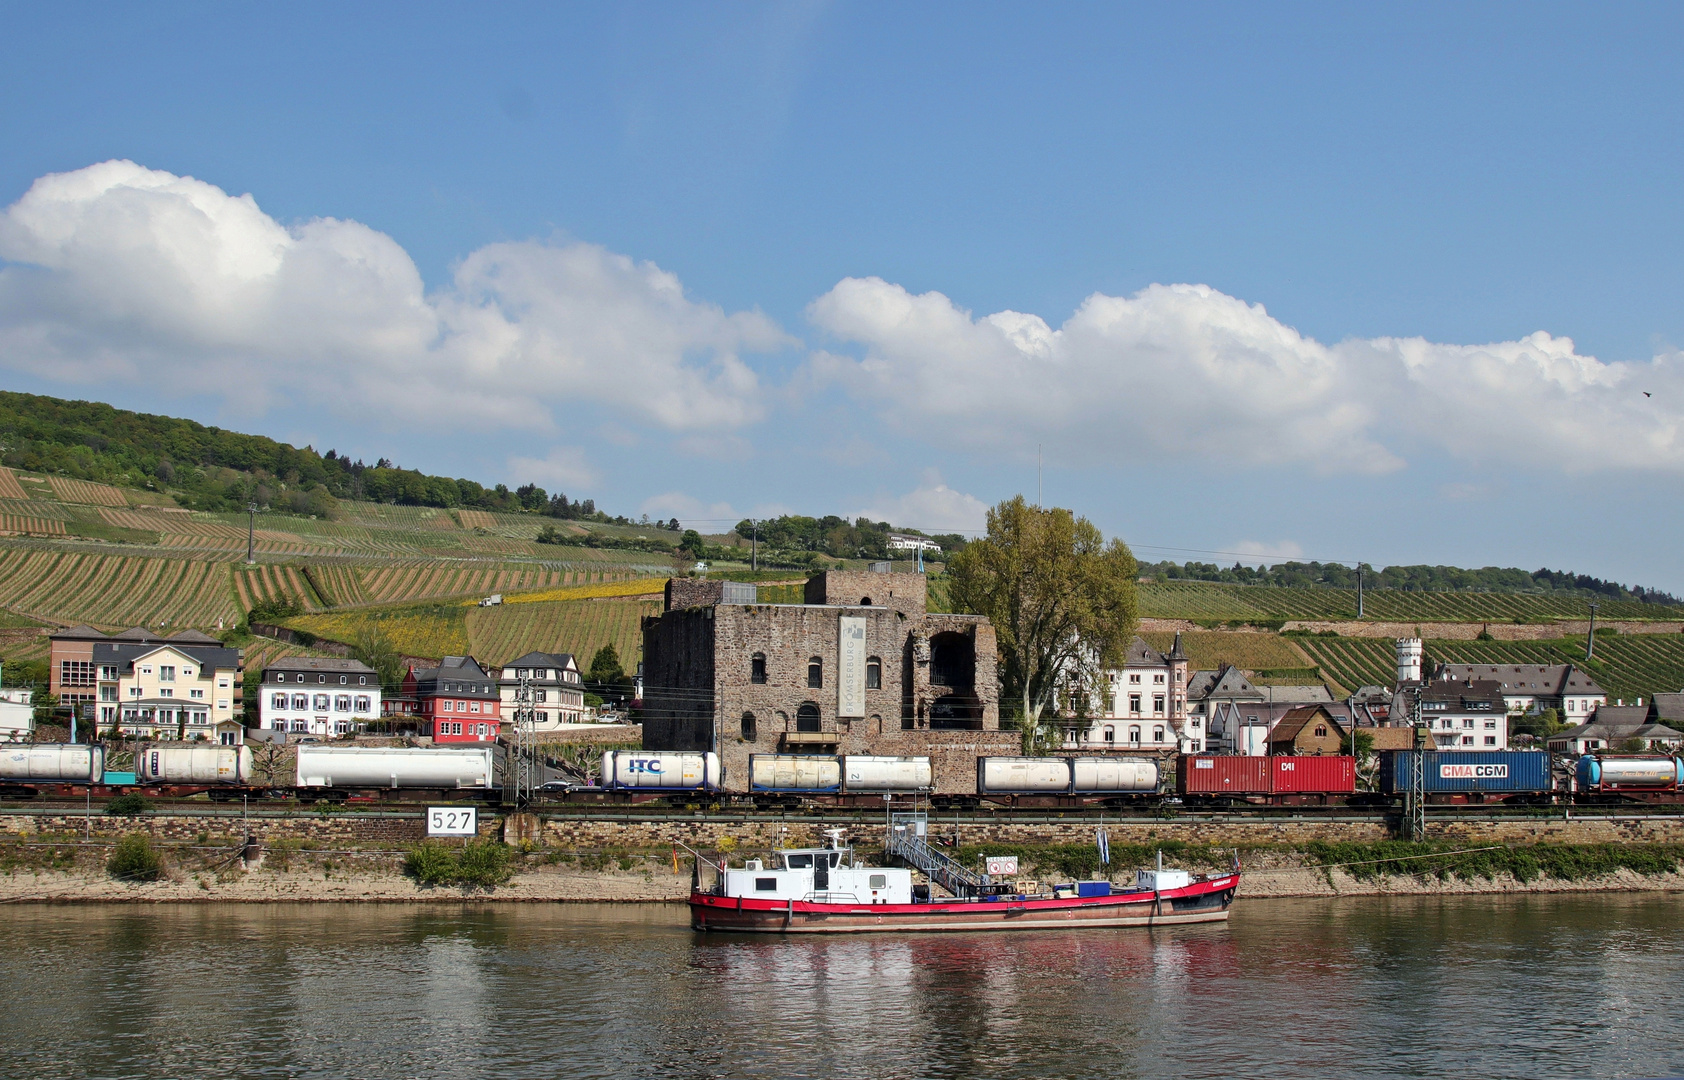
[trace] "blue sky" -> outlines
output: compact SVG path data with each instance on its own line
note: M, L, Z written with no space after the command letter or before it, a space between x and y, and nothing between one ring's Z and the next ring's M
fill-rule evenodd
M1036 446L1044 447L1046 502L1072 506L1153 558L1168 549L1262 552L1348 560L1554 566L1684 590L1674 548L1683 445L1684 260L1677 7L1519 5L1197 7L886 5L365 6L7 6L0 75L0 377L11 388L98 398L488 481L531 479L619 511L706 520L772 512L874 513L928 529L975 528L981 506L1035 487Z

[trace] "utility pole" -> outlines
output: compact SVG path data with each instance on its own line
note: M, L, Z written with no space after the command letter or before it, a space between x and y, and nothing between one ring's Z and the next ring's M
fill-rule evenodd
M519 811L525 811L533 800L536 786L535 779L536 766L533 758L536 746L534 727L533 692L529 676L521 676L515 694L515 706L509 750L513 758L512 765L507 771L512 781L514 806Z
M1409 785L1406 801L1406 829L1409 840L1418 842L1425 839L1424 787L1425 783L1425 756L1428 739L1424 737L1422 700L1424 693L1424 685L1415 691L1416 695L1412 715L1415 749L1411 756Z
M248 549L246 561L246 565L253 565L255 561L254 556L254 546L255 514L258 508L255 502L250 502L248 506Z
M1587 643L1586 656L1587 660L1594 659L1595 627L1596 615L1599 605L1592 601L1589 605L1590 611L1590 617L1589 632L1587 636Z
M1364 617L1363 592L1363 577L1362 566L1360 560L1357 569L1357 617L1360 619Z
M753 536L751 562L751 569L757 573L758 567L758 520L751 520Z

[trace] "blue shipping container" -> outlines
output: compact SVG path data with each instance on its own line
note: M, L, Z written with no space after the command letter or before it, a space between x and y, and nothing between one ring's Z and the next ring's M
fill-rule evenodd
M136 773L132 771L120 772L107 770L104 774L103 784L117 786L131 786L137 784Z
M1107 881L1085 881L1076 883L1078 897L1098 897L1111 895L1111 883Z
M1476 792L1509 794L1552 791L1551 755L1546 752L1529 751L1491 751L1487 752L1425 751L1424 790L1428 793L1459 793ZM1381 754L1380 785L1383 794L1403 794L1409 790L1413 757L1418 751L1386 751Z

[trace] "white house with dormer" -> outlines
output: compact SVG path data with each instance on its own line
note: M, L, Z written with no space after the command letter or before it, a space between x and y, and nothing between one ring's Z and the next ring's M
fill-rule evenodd
M381 687L377 671L357 660L321 657L291 657L276 661L263 671L259 702L259 728L292 734L333 737L354 735L382 716Z
M1064 749L1095 752L1122 751L1199 753L1206 747L1203 718L1187 716L1188 661L1178 633L1171 651L1162 654L1137 636L1128 648L1123 666L1103 672L1104 688L1099 715L1088 719L1082 728L1067 727Z

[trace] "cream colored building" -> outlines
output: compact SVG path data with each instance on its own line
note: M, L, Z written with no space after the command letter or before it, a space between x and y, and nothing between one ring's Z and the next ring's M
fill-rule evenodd
M118 726L124 735L147 738L237 742L229 726L236 724L242 690L238 651L224 648L187 648L171 645L139 648L132 657L114 657L106 663L96 654L102 702L115 696Z

